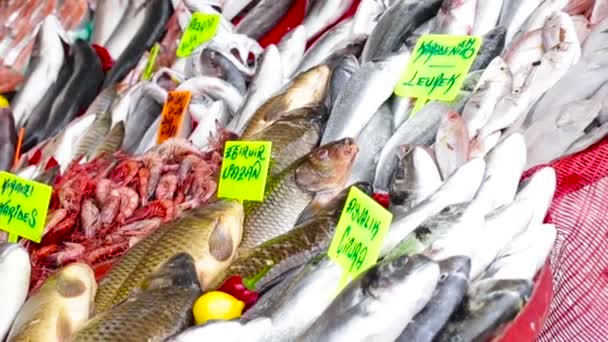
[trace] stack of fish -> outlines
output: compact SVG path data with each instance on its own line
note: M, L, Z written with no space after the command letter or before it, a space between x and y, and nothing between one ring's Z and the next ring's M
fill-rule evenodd
M179 139L170 139L139 157L130 157L121 152L97 158L85 164L73 163L56 183L58 167L49 169L42 176L54 186L53 199L40 244L28 243L32 266L32 289L36 289L54 270L73 262L84 262L91 266L99 278L129 248L154 231L164 222L168 222L185 211L205 204L216 191L216 177L221 160L221 150L215 150L204 154L187 142Z
M41 25L35 45L38 58L12 102L12 113L1 112L9 123L4 141L15 147L15 127L25 127L24 153L12 172L54 185L55 193L42 245L28 243L35 290L19 312L29 283L17 278L9 287L20 290L7 314L9 341L48 336L73 340L276 341L342 340L415 341L487 340L516 316L532 292L533 278L548 256L556 236L555 226L542 224L555 190L555 170L544 168L520 185L523 170L581 150L606 136L605 84L608 79L604 52L608 45L608 0L422 0L361 0L354 15L335 24L355 1L308 1L304 20L277 43L263 47L256 41L269 32L297 1L211 1L98 1L91 42L104 46L116 62L108 74L90 46L82 40L70 41L69 54L64 54L65 33L56 17L48 16ZM483 45L457 98L448 104L433 100L412 116L415 99L393 95L417 38L426 33L483 35ZM393 221L383 243L379 262L338 292L343 270L325 255L350 186L356 186L367 193L387 193ZM222 141L235 139L272 141L272 158L264 201L241 203L214 198ZM245 285L262 296L239 320L213 322L190 328L192 303L199 294L215 289L233 275L241 276ZM217 35L184 58L175 58L175 47L193 11L221 15ZM172 89L193 93L174 140L156 146L163 104ZM166 30L156 71L149 80L141 81L150 48ZM4 244L0 256L0 285L13 266L3 260L18 257L19 248ZM92 276L113 262L122 255L97 286ZM49 270L60 269L43 282Z

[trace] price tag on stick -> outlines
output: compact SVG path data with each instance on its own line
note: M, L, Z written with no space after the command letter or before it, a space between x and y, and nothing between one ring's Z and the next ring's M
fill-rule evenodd
M9 232L9 242L17 242L17 235L38 243L40 242L45 224L49 204L52 191L50 186L21 178L6 172L0 172L0 229Z
M191 97L191 92L187 91L172 91L168 93L167 100L164 105L162 112L162 117L157 136L157 145L172 137L176 136L182 124L184 114L189 104Z
M218 188L218 197L223 198L228 198L241 200L262 201L264 197L267 177L271 155L272 142L267 141L226 141Z
M179 57L188 57L197 47L213 38L217 32L221 17L219 14L209 14L197 12L193 14L189 23L181 38L176 54Z
M347 283L376 263L386 234L392 220L392 214L354 185L350 190L337 225L336 230L328 251L329 258L339 264L345 273L339 288L343 288Z
M395 89L395 94L399 96L406 96L418 99L413 114L420 110L428 100L452 101L458 94L472 64L476 57L482 42L481 37L473 36L429 35L421 36L414 49L408 65Z

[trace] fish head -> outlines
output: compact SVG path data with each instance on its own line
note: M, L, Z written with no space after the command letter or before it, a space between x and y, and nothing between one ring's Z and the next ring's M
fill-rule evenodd
M293 81L293 89L297 90L292 94L299 96L303 90L310 91L313 99L317 102L321 102L325 96L331 74L331 70L329 66L325 64L321 64L299 74Z
M452 274L460 274L467 278L468 278L470 273L471 267L471 258L464 256L456 256L447 258L439 262L440 271L442 280L446 278Z
M19 244L13 243L0 243L0 268L4 268L4 265L17 268L23 265L24 268L29 268L29 255L25 248Z
M186 253L178 253L171 257L164 263L152 274L146 279L142 283L138 288L142 290L147 290L167 288L172 287L195 288L199 288L199 284L194 260L190 254Z
M500 46L505 44L507 30L506 28L502 26L498 26L486 33L483 37L483 41L486 42L490 41L494 43L496 45Z
M377 264L366 272L361 279L361 285L363 293L368 296L378 299L382 296L394 297L395 293L399 291L400 285L404 283L407 278L414 277L425 283L435 281L436 283L439 272L439 268L437 264L427 257L422 255L401 255L390 260L384 261Z
M312 192L318 192L342 187L346 181L350 173L354 161L359 149L353 138L345 138L319 147L314 150L306 156L301 164L296 170L296 181L300 187Z

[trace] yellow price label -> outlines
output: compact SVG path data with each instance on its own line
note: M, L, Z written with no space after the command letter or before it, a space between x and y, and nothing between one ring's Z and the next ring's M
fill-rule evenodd
M156 60L160 51L160 45L161 44L155 43L150 51L150 53L142 76L143 80L149 80L151 77L154 70L156 64Z
M404 72L401 79L395 89L395 94L399 96L406 96L425 99L430 99L446 101L451 101L457 96L471 66L476 57L482 41L481 37L473 36L430 35L421 36L416 45L407 67Z
M226 141L218 188L218 197L242 200L259 201L263 201L271 155L272 142L268 141Z
M341 287L345 285L346 280L355 278L377 262L381 247L392 220L393 215L374 200L356 187L351 186L337 225L336 230L328 251L329 258L341 266L344 272Z
M163 106L162 117L157 136L157 144L160 144L166 140L177 135L178 131L182 125L184 114L189 104L192 95L190 91L172 91L168 93L167 100Z
M1 94L0 96L0 108L2 108L9 107L10 105L9 101L4 97Z
M188 57L197 47L213 38L217 32L221 17L219 14L207 14L198 12L193 14L189 23L181 38L176 54L179 57Z
M21 178L7 172L0 172L0 229L7 231L12 236L17 235L33 241L39 243L41 239L46 220L47 213L52 191L50 186Z

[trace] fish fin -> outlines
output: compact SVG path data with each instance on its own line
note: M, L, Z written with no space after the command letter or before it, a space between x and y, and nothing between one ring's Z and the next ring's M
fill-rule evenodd
M64 311L62 311L59 316L57 320L56 327L56 334L58 342L67 342L71 340L72 331L72 327L71 323L69 319L66 315Z
M209 238L208 245L210 253L214 258L220 261L226 261L230 259L233 254L234 250L234 243L232 238L230 226L226 224L219 220Z
M78 279L69 278L65 277L62 277L57 280L56 288L59 294L64 297L69 298L77 297L81 295L85 292L86 288L85 283Z

